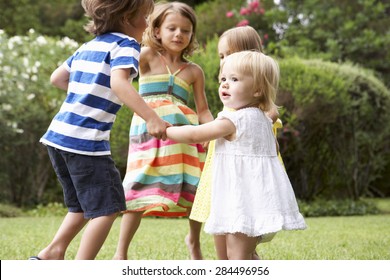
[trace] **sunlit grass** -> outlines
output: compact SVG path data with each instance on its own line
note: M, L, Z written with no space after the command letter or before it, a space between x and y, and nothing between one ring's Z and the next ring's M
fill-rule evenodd
M390 260L390 215L376 215L374 216L334 217L314 218L307 218L308 229L301 231L286 231L278 233L271 243L260 244L257 249L262 259L272 260ZM184 260L189 259L184 242L184 238L188 231L188 219L168 219L144 218L129 250L129 259L146 260ZM43 218L0 218L0 260L24 260L37 253L50 242L62 220L58 217L47 217ZM111 259L115 251L118 238L121 218L118 218L115 222L109 236L97 257L99 260ZM212 237L202 231L201 240L204 259L216 259ZM74 259L81 236L77 236L70 246L66 255L66 259Z

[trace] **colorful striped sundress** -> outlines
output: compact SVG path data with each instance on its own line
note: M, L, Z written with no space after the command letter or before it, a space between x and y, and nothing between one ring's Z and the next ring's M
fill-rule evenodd
M206 154L201 144L182 144L168 139L164 141L151 136L147 133L145 121L134 113L130 130L130 141L126 174L123 183L126 199L127 211L145 211L143 216L166 216L170 217L187 216L187 212L192 206L200 176L203 168ZM174 125L198 125L198 115L186 105L192 88L186 82L176 75L188 65L186 65L172 74L167 65L168 74L163 74L140 77L139 82L139 92L146 102L150 106L166 121Z

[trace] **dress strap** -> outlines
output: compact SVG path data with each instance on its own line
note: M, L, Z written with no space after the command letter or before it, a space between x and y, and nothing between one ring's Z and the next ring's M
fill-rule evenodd
M161 59L163 64L165 65L167 70L169 74L169 77L167 94L172 94L173 90L175 77L178 73L184 69L189 65L192 63L190 62L186 63L183 65L176 71L172 74L169 67L168 66L164 57L158 52L159 55Z
M191 64L190 62L183 65L177 70L172 74L172 73L166 62L165 58L161 55L162 54L158 52L158 53L160 56L161 60L166 67L167 70L170 75L175 76L181 71L187 67L187 66Z

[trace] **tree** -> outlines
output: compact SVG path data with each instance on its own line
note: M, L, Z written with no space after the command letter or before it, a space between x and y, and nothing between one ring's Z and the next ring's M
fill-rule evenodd
M79 41L84 41L85 37L88 33L81 28L87 20L84 16L84 11L79 0L54 0L50 1L40 0L16 0L10 1L0 0L0 29L5 30L7 34L12 36L17 35L23 35L27 34L28 30L33 29L40 34L62 37L66 36ZM68 26L75 25L75 21L78 28L73 28Z
M288 24L282 32L282 45L294 48L296 53L303 57L311 57L320 55L326 59L336 62L342 62L349 61L376 71L385 83L390 86L390 33L390 2L374 0L331 0L327 1L317 0L300 1L296 0L281 0L279 8L288 11Z
M286 16L285 12L275 9L275 4L273 0L248 0L243 3L240 8L235 8L226 12L226 15L229 19L229 23L232 27L235 26L242 26L249 25L258 31L262 39L264 47L267 47L269 42L275 42L279 40L278 35L274 27L279 22L284 20Z
M248 0L239 6L235 4L235 8L229 11L228 16L232 18L236 24L248 24L258 30L262 36L266 46L271 43L266 52L284 56L289 55L297 55L304 58L321 58L335 62L351 62L376 71L376 73L389 88L390 84L390 28L390 2L374 0L332 0L328 1L316 0L301 1L297 0L280 0L278 5L273 5L270 1ZM282 47L284 52L279 51Z

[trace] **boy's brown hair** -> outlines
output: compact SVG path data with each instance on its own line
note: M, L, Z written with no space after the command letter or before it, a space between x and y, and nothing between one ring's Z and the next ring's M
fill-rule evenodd
M154 0L109 0L111 1L103 0L82 0L81 2L86 14L91 20L84 27L86 31L96 36L109 32L118 32L123 22L129 19L136 17L137 13L141 9L145 8L150 14L153 10L154 6Z

